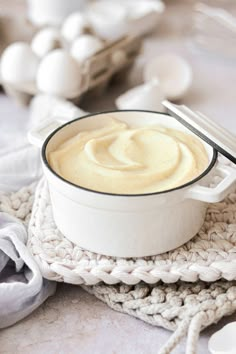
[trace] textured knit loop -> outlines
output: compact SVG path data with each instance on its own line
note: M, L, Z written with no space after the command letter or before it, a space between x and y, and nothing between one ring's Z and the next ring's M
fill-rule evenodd
M201 328L203 325L204 321L206 321L206 315L203 311L198 313L197 313L193 318L190 323L190 325L188 329L188 333L186 349L186 354L197 354L197 345L200 332ZM213 314L212 313L214 319L214 312Z
M29 240L28 245L38 264L45 278L77 284L94 285L103 282L111 285L122 282L132 286L142 281L151 284L155 284L160 280L166 283L175 283L180 280L187 282L196 282L200 280L207 282L212 282L221 279L232 280L236 279L236 189L222 202L209 205L204 225L195 237L184 245L172 251L160 255L136 259L128 259L102 256L82 249L71 242L58 230L54 222L47 183L42 179L37 188L33 210L29 228ZM6 207L16 213L13 205L7 202ZM22 212L22 218L27 211L25 206ZM15 206L19 202L14 200ZM23 193L27 196L27 190Z
M182 321L176 330L173 334L169 339L166 344L162 347L158 353L159 354L167 354L171 353L180 342L182 338L186 335L190 320L185 320L183 321ZM190 354L188 353L186 352L186 354Z
M124 259L101 256L81 249L74 245L59 232L54 223L47 186L44 180L39 183L36 192L34 184L10 195L0 195L0 210L5 211L19 218L27 225L30 218L28 245L45 278L76 284L81 284L86 291L94 295L116 311L122 312L140 319L154 326L160 326L175 332L163 347L158 354L170 354L185 335L187 335L186 354L197 354L197 343L200 331L210 325L219 321L222 317L232 314L236 309L236 188L223 202L210 205L208 209L204 225L195 238L176 250L154 257L147 257L143 259ZM35 200L31 220L30 215L35 193Z
M114 309L120 312L123 312L138 318L152 325L164 327L175 332L157 354L171 354L175 347L179 344L183 337L187 335L186 354L197 354L197 344L199 336L201 330L218 321L224 316L232 314L236 309L236 282L231 282L220 280L214 283L208 283L199 281L197 284L177 282L176 284L167 284L161 283L153 285L141 283L134 286L122 285L118 284L111 286L103 284L92 286L82 286L85 290L94 295Z

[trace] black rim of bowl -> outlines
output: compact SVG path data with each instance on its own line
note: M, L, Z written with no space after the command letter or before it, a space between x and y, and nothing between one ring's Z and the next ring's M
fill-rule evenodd
M134 112L149 113L161 115L166 115L175 119L175 118L166 113L154 111L144 110L137 110L139 109L130 110L118 110L104 111L95 113L91 113L81 117L72 120L63 124L57 128L48 136L43 144L41 152L43 162L53 175L57 177L62 181L68 184L73 187L81 189L85 191L97 194L112 196L125 197L137 197L148 196L159 195L183 189L195 183L201 179L209 173L214 166L216 162L218 154L217 150L213 148L213 155L211 160L207 168L198 176L194 179L184 184L174 188L166 190L156 192L135 194L124 194L104 192L91 189L75 184L65 179L54 171L49 164L47 160L46 153L47 146L52 137L59 131L65 127L77 121L88 118L94 116L104 114L124 112ZM203 140L202 138L199 139Z

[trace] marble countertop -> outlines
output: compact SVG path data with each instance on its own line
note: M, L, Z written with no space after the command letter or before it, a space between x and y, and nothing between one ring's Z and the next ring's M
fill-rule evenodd
M37 310L31 315L19 323L11 327L0 332L0 350L1 354L114 354L157 354L162 345L166 342L171 333L163 329L154 327L127 315L116 312L107 307L107 305L98 300L84 291L79 287L60 283L55 296L49 299ZM217 325L211 327L203 332L199 341L198 354L208 354L207 345L209 336L229 321L236 320L236 316L232 317L223 320ZM183 341L172 354L184 354L185 350L185 342Z
M169 337L170 332L160 328L153 327L127 315L115 312L94 297L88 294L79 287L66 284L59 284L55 296L49 299L37 310L27 318L15 325L0 332L0 354L7 354L78 354L137 354L156 353ZM161 53L172 52L183 55L192 64L194 75L192 88L184 100L185 104L208 115L236 134L236 108L235 104L236 98L235 88L236 78L236 69L234 61L212 53L203 52L194 47L191 36L191 11L192 1L168 1L167 10L162 22L153 35L145 40L143 53L130 74L128 80L121 80L109 87L105 95L91 99L87 99L82 102L81 107L89 111L94 111L114 108L114 100L116 96L132 86L141 82L141 67L147 59ZM0 104L1 116L7 115L12 128L26 125L28 112L25 108L20 108L6 96L0 94ZM208 354L207 343L210 335L229 321L236 320L236 315L224 319L217 325L213 326L202 333L199 343L199 354ZM183 354L185 346L184 340L173 353ZM14 129L11 128L11 133L15 134Z

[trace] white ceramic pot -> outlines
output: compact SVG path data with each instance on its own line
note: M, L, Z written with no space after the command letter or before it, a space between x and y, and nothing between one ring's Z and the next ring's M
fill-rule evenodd
M31 22L37 26L52 25L60 25L65 18L70 14L76 11L83 9L86 3L86 0L28 0L28 16Z
M68 182L54 172L50 167L47 160L48 154L64 141L76 134L81 130L88 130L101 127L106 119L106 113L100 113L86 116L69 122L54 130L45 141L42 148L42 160L44 173L48 182L55 222L61 232L69 239L83 248L102 254L120 257L141 257L159 254L175 248L190 240L200 229L204 221L207 203L220 201L227 195L236 180L236 170L227 166L217 164L217 151L203 141L209 158L209 165L205 171L193 181L174 189L162 192L139 195L119 195L99 192L86 189ZM140 111L112 111L112 116L133 126L140 126L154 124L160 124L183 131L188 130L176 120L168 115L154 112ZM213 169L217 169L224 179L213 188L201 186L210 181Z

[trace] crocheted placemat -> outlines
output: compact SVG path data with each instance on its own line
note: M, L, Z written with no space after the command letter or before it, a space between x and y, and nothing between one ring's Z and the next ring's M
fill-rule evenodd
M124 284L108 285L102 283L92 286L81 286L88 292L94 295L115 310L125 313L140 319L150 324L163 327L169 330L175 331L174 333L158 354L170 354L183 337L187 334L186 354L197 354L197 343L200 330L218 321L224 316L232 314L236 309L236 281L229 281L219 280L215 282L210 283L199 281L196 283L178 282L174 284L165 284L160 282L152 285L141 282L136 285L128 285ZM35 188L35 184L24 188L18 192L9 194L0 194L0 211L6 212L16 217L22 221L27 225L29 221L34 198ZM55 239L55 247L57 249L58 241L54 234L49 232L47 236L49 250L52 249L51 244ZM233 200L231 195L224 203L228 206L228 200L235 201L235 195L233 192ZM44 247L47 248L44 234L43 232ZM58 280L62 281L63 277L58 274ZM225 209L222 204L221 213ZM52 272L54 279L56 277L54 272ZM233 213L235 221L235 208ZM41 192L42 182L39 190ZM65 258L69 256L65 253ZM227 216L225 220L229 220ZM224 252L228 252L226 248Z
M75 284L95 285L101 281L108 284L115 284L121 282L132 285L142 282L153 284L161 280L166 283L173 283L178 281L195 282L199 279L205 281L215 281L222 278L229 280L236 279L236 189L222 202L209 205L204 225L195 237L183 246L175 250L156 256L133 259L116 258L99 255L82 249L71 242L63 236L54 223L48 188L45 180L41 180L36 191L35 200L29 227L29 240L28 245L40 268L44 277L48 279Z
M141 283L134 286L123 284L118 284L113 286L109 286L104 284L92 286L81 286L88 292L94 295L105 303L114 310L131 315L144 321L152 325L165 328L174 332L167 342L157 354L170 354L183 337L187 336L186 349L186 354L197 354L197 347L200 331L214 323L216 323L225 316L232 314L236 309L236 281L230 282L221 280L213 283L208 283L200 281L195 283L178 282L174 284L165 284L161 283L153 285Z

